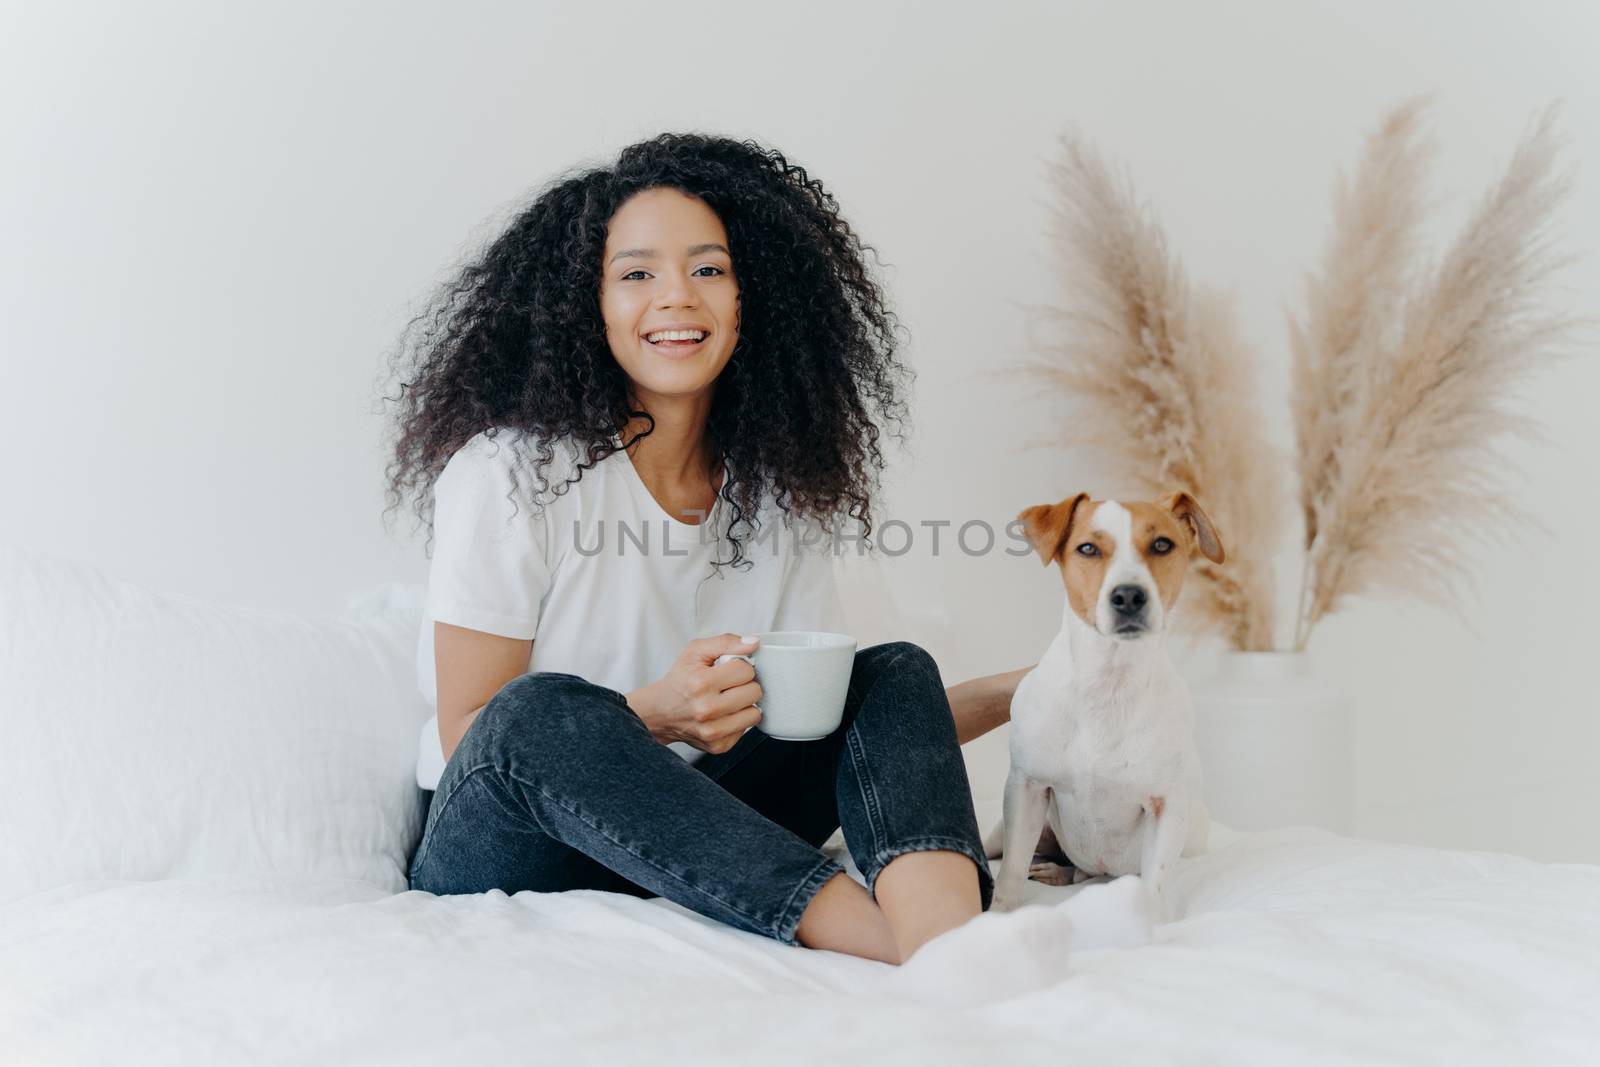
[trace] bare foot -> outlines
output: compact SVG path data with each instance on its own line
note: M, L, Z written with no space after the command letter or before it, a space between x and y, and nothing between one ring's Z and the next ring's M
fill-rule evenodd
M1133 875L1086 886L1056 905L1028 905L1011 912L988 911L928 941L890 976L889 990L916 999L954 1006L1009 999L1059 984L1067 978L1073 952L1149 944L1153 936L1143 880Z

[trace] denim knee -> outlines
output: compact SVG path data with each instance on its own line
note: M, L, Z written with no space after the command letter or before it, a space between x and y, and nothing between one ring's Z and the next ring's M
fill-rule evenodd
M907 641L893 641L875 645L859 650L857 654L857 665L875 673L886 671L895 672L914 670L939 676L937 663L930 653L917 644Z
M609 743L620 731L641 730L648 733L621 693L563 672L533 672L516 677L501 688L482 710L461 744L472 744L467 756L473 763L494 762L508 758L539 761L586 756L591 758L608 750Z
M866 688L884 681L892 683L898 679L915 678L929 684L929 688L945 689L938 667L932 655L920 646L908 641L892 641L871 646L857 651L849 687L852 698L859 699Z

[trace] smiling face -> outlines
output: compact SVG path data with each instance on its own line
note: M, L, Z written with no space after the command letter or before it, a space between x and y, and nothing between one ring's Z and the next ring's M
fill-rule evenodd
M736 342L739 317L739 292L725 230L716 213L704 202L673 188L655 188L636 194L622 204L609 222L603 265L601 308L610 350L632 382L637 396L647 405L653 396L691 396L709 390L730 358ZM673 328L677 334L699 331L701 340L674 340L657 332Z
M1196 551L1217 563L1223 562L1223 548L1208 518L1190 495L1179 491L1159 502L1092 501L1083 492L1053 505L1029 507L1018 516L1045 565L1058 561L1072 612L1096 632L1115 639L1132 640L1163 629L1180 593L1189 561Z

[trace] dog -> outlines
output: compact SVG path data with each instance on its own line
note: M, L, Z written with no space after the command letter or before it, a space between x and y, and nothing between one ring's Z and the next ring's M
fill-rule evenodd
M1147 929L1168 920L1166 880L1178 857L1204 853L1210 821L1202 799L1190 693L1166 654L1165 633L1189 564L1196 553L1220 565L1225 552L1213 524L1190 493L1179 491L1156 502L1095 501L1083 492L1056 503L1029 507L1016 516L1045 565L1058 564L1066 593L1061 629L1036 666L1019 683L1011 703L1010 769L1003 800L1003 819L985 843L990 858L1002 858L991 908L1004 911L1016 908L1028 876L1055 884L1075 883L1100 875L1142 877ZM1048 855L1057 848L1068 865L1034 863L1036 846Z

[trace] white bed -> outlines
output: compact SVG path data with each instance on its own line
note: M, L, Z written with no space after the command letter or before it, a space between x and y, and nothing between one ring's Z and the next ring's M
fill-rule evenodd
M1243 835L1216 826L1210 854L1182 861L1173 886L1176 920L1158 928L1154 945L1076 953L1065 981L1024 995L951 1009L914 998L892 966L787 946L718 926L670 903L593 892L442 897L404 890L403 860L420 827L408 755L426 706L404 706L404 686L372 681L410 658L409 614L376 606L360 619L316 622L145 592L63 562L10 553L0 566L0 1064L875 1063L1600 1063L1600 867L1374 843L1304 827ZM1086 890L1030 886L1040 903ZM177 661L191 665L182 686L171 677ZM251 672L265 649L274 669Z
M1154 945L1077 953L1068 980L1025 997L954 1011L899 997L894 968L837 954L795 949L716 925L670 903L594 892L443 897L387 890L360 880L304 877L76 883L9 903L0 914L0 1058L11 1064L125 1064L752 1063L1107 1062L1600 1064L1600 868L1540 864L1514 857L1389 846L1298 828L1243 835L1209 855L1185 861L1175 887L1181 920L1159 927ZM1081 891L1034 886L1041 897Z

